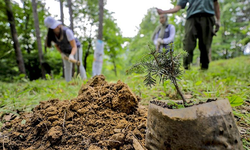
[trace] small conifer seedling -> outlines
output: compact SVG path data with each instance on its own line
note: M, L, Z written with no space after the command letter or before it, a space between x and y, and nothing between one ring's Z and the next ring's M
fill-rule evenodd
M169 79L174 85L178 93L181 97L185 106L187 103L177 83L177 78L180 78L182 71L180 68L181 65L179 61L182 54L180 53L175 55L172 49L172 45L171 44L169 49L163 49L163 51L162 52L158 52L152 45L148 45L149 52L143 56L141 60L130 68L127 72L128 73L133 73L131 72L140 73L146 73L144 81L145 85L152 87L156 84L156 78L159 78L162 83Z

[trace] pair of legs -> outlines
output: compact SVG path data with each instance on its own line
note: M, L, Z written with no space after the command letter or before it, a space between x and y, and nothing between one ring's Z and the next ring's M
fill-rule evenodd
M189 67L193 60L193 52L196 46L197 39L199 40L200 60L201 65L201 69L208 69L209 65L209 50L211 46L212 40L214 34L213 32L213 28L215 24L215 21L214 16L204 16L204 14L202 15L198 15L191 17L186 20L185 29L185 35L183 43L184 50L188 52L188 56L184 57L183 62L183 64L185 69L189 69Z
M82 61L82 47L78 47L80 48L77 48L77 51L75 55L74 56L75 59L79 61L80 61L80 67L79 65L80 75L82 79L87 79L86 72L83 66ZM65 80L68 82L71 80L72 76L72 63L67 60L63 59L64 67Z

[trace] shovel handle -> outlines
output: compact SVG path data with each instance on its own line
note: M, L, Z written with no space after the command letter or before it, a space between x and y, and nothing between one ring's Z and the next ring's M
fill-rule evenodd
M64 56L64 59L69 61L79 66L80 66L80 61L74 60L68 60L70 59L66 56Z

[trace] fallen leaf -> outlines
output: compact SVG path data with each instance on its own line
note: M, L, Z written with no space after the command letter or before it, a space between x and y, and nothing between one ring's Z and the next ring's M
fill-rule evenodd
M192 98L192 95L188 94L183 96L185 97L184 98L188 99Z

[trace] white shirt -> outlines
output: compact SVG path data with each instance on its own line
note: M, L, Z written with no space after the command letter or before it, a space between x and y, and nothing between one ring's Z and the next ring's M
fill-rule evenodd
M66 34L68 41L74 40L75 38L73 33L71 29L67 29L66 32Z
M170 34L168 38L163 38L163 44L168 44L174 41L175 31L175 26L170 24L169 23L170 27L168 27L164 30L167 32L170 28ZM157 40L159 35L159 31L155 36L154 40L154 44L157 45Z

